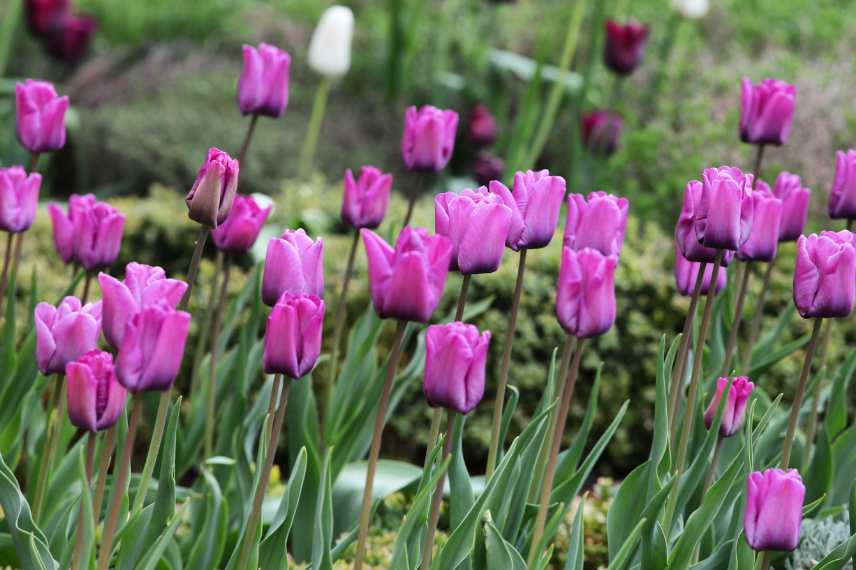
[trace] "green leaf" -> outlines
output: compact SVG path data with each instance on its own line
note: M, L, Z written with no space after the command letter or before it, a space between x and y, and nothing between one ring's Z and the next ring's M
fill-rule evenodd
M851 352L845 361L839 368L833 383L830 393L827 416L825 422L826 427L830 440L834 440L838 435L846 429L848 421L847 407L848 403L847 392L854 373L856 373L856 352ZM830 322L827 326L831 326Z
M849 499L852 481L852 474L856 472L856 425L853 425L839 435L833 443L831 451L832 457L833 473L837 475L833 482L829 495L827 505L836 506L845 504Z
M771 366L801 349L808 343L811 335L805 335L797 339L786 344L777 350L764 352L757 362L753 360L752 365L747 375L752 378L760 377Z
M815 451L810 463L806 480L806 501L813 501L818 498L825 496L831 487L833 480L833 468L831 450L829 437L824 426L821 426L817 434Z
M286 547L291 528L295 517L303 486L307 465L307 453L304 447L298 455L297 460L292 470L286 489L281 498L279 507L275 516L260 547L259 563L262 568L273 570L277 569L284 570L288 567L288 561L286 555Z
M733 544L728 569L731 570L754 570L755 562L755 556L754 552L748 544L741 529L737 540Z
M616 555L615 560L611 562L610 567L614 570L624 570L631 561L633 553L640 539L642 529L647 519L642 518L634 528L630 535L629 535Z
M583 517L585 510L585 495L578 501L577 508L571 528L569 539L569 548L566 559L564 570L584 570L584 528Z
M449 502L450 514L449 528L454 529L461 523L474 502L472 486L463 455L462 442L465 422L467 415L457 414L457 419L455 423L452 443L451 456L452 457L449 469L449 478L450 498ZM448 414L455 414L451 410Z
M160 535L157 540L147 552L145 557L141 561L139 565L135 570L155 570L157 567L169 545L173 540L173 538L182 518L182 513L184 506L182 506L174 515L169 525Z
M856 534L853 534L849 539L841 543L819 562L814 566L813 570L841 570L845 567L852 557L856 556Z
M316 513L314 525L312 564L312 568L316 570L332 570L332 561L330 553L333 537L333 515L331 469L332 448L327 449L321 471L321 487L315 503L316 507Z
M208 491L205 495L205 503L201 518L202 526L198 528L194 527L194 532L199 533L193 544L186 567L189 570L206 570L218 568L225 548L228 534L228 507L223 499L219 483L212 473L206 469L202 469L201 473L204 479Z
M639 499L645 496L648 479L650 460L638 466L622 481L617 494L607 513L607 538L609 560L614 561L618 553L634 530L640 518L645 506L645 501Z
M729 540L718 545L713 554L702 561L691 566L691 570L718 570L726 568L731 557L734 540Z
M526 570L526 565L524 560L520 553L509 543L504 538L492 522L489 520L484 523L487 570Z

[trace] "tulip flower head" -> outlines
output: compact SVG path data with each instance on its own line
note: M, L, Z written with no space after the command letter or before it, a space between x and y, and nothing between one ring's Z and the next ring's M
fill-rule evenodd
M487 106L479 102L473 107L467 127L469 137L473 144L480 147L484 147L492 145L496 141L497 135L497 122Z
M351 58L351 47L354 24L354 17L350 8L338 5L334 5L326 9L313 33L310 43L308 57L308 62L311 69L320 75L333 79L344 76L349 69Z
M360 168L359 178L355 179L353 172L349 169L345 172L344 181L344 192L341 213L342 220L347 224L356 229L378 227L383 220L387 210L393 181L393 177L372 166L364 166Z
M212 231L212 237L215 244L218 249L227 253L240 254L246 253L253 245L258 237L273 207L272 203L262 207L254 196L236 195L231 210L225 221Z
M24 7L24 12L27 24L31 32L35 35L40 36L48 33L53 26L55 22L65 16L71 9L70 0L26 0Z
M34 319L36 338L36 359L39 370L45 375L65 372L66 365L88 352L96 348L101 328L102 302L83 305L77 297L67 296L55 307L45 302L36 305Z
M747 480L747 493L744 520L744 535L749 546L757 551L769 550L776 551L792 551L798 546L800 539L800 531L805 494L805 487L797 470L768 469L767 471L750 473Z
M736 250L747 241L751 232L754 215L752 195L753 175L744 173L736 167L723 166L716 168L707 168L703 172L700 198L695 206L694 226L697 239L704 246L716 249Z
M802 317L807 318L821 317L826 318L849 316L852 311L856 294L856 250L853 243L853 234L847 230L839 232L824 232L800 237L797 242L796 264L793 281L793 292L795 304Z
M153 390L165 391L170 389L179 371L183 357L190 319L190 314L184 311L178 311L165 302L146 305L128 320L118 351L116 366L118 380L125 388L134 393Z
M719 431L721 437L730 437L738 432L744 423L748 400L754 388L754 384L745 376L735 377L727 393ZM717 381L716 391L704 415L704 421L707 429L711 428L722 400L723 394L728 387L729 379L721 376Z
M48 204L48 211L52 221L54 242L57 251L65 263L75 261L79 263L87 270L91 271L109 266L116 260L121 246L125 217L122 213L105 202L98 201L93 194L82 195L72 195L69 200L67 215L58 205Z
M770 261L776 257L783 212L783 202L773 194L769 186L763 181L759 179L751 195L753 214L753 221L748 239L738 248L737 257L744 261Z
M710 247L706 247L700 243L695 230L695 222L702 191L702 182L695 180L690 180L685 188L682 209L675 229L675 241L684 258L692 262L703 262L711 264L715 261L718 250ZM728 267L736 252L729 250L723 250L722 267Z
M78 428L94 432L105 430L113 426L120 416L126 402L127 392L117 379L112 354L94 349L66 365L68 415L70 422Z
M489 191L499 195L502 200L512 211L512 219L506 243L514 252L523 249L535 249L547 246L550 242L556 229L559 215L566 188L565 180L558 176L551 176L548 170L517 172L514 177L513 192L499 181L492 181L489 186Z
M472 173L477 182L482 185L486 185L502 176L505 168L505 164L503 160L487 151L482 150L477 153L472 166Z
M37 173L27 175L26 171L20 166L5 168L0 168L0 230L12 233L24 232L32 226L36 213L41 182L41 176Z
M205 163L203 164L191 189L185 198L190 218L195 221L205 226L215 228L227 218L232 206L237 190L239 174L239 166L238 161L231 158L226 152L212 147L208 151Z
M274 306L285 291L296 294L323 296L324 288L323 261L323 239L313 241L302 228L295 231L286 230L280 238L271 238L268 244L265 261L262 288L262 295L264 303L269 306Z
M441 299L450 264L453 247L451 240L441 235L429 235L425 229L406 226L401 232L393 248L371 230L364 229L360 231L365 245L368 264L370 294L375 310L381 318L393 318L406 321L428 322Z
M69 12L57 19L43 38L45 47L50 54L59 59L68 62L75 62L81 59L85 54L90 45L92 37L97 29L97 23L93 18L83 15L77 15Z
M604 45L604 63L612 71L621 76L629 75L642 63L645 47L649 33L649 27L635 20L629 20L625 25L611 19L605 23L606 39Z
M783 145L787 140L791 126L795 104L796 89L794 85L775 79L766 79L757 84L752 84L750 79L743 77L741 84L741 100L740 135L743 142L753 144L760 144Z
M595 249L605 255L619 255L623 244L626 230L629 202L626 198L621 198L601 191L590 193L587 198L580 194L569 194L567 202L567 217L564 236L564 246L578 251L587 248Z
M623 119L618 113L608 110L598 110L583 115L581 125L581 136L583 144L588 150L595 154L611 155L618 149L623 125Z
M674 273L677 289L680 295L685 296L689 296L693 294L701 263L690 261L685 258L677 244L676 244ZM708 294L712 276L713 264L706 263L700 293L704 295ZM718 272L715 293L718 294L727 285L727 273L725 267L721 267Z
M321 349L323 324L325 308L323 300L315 295L293 294L287 291L280 298L275 305L268 319L264 343L264 369L267 374L280 373L294 379L302 378L311 372L318 360Z
M840 151L836 152L836 165L833 184L829 199L828 210L831 219L856 219L856 149L851 149L846 152Z
M615 320L616 310L614 282L614 274L618 259L618 255L605 255L595 249L587 248L577 251L565 246L562 252L562 259L557 285L556 314L561 325L567 333L579 338L586 338L602 335L610 329Z
M709 0L672 0L672 7L684 17L688 19L699 19L704 17L707 13L709 9Z
M481 187L476 190L465 189L459 193L449 192L438 194L435 198L435 230L437 234L448 237L452 244L451 269L458 270L463 274L491 273L497 270L501 263L507 237L511 222L512 212L497 194L488 192L487 187Z
M242 115L260 115L278 118L282 116L288 104L289 72L291 58L288 53L272 45L261 43L258 48L247 45L243 45L243 67L237 89L237 103Z
M476 326L459 322L429 326L426 335L426 355L423 391L430 406L447 408L462 414L467 414L477 406L483 397L485 382L485 368L491 333L487 331L480 333Z
M59 97L51 83L29 79L21 83L16 83L16 135L21 145L31 153L38 153L55 151L63 147L66 139L65 116L69 103L68 96Z
M459 117L456 112L449 110L444 110L428 105L418 109L414 106L408 107L405 114L405 121L401 146L403 160L409 171L440 171L448 164L453 152Z
M778 176L773 191L774 195L782 201L782 219L779 234L779 242L794 241L802 234L808 216L808 210L811 192L809 188L802 187L800 176L783 171Z

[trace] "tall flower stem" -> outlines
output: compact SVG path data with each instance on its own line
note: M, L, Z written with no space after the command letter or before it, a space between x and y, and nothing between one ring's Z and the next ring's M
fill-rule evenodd
M84 281L84 286L81 298L81 303L86 304L88 300L90 292L91 287L91 283L93 274L89 271L86 271Z
M105 522L97 566L97 570L107 570L111 556L114 536L117 526L122 503L125 494L120 491L125 488L129 474L131 457L140 420L143 410L143 397L142 393L136 393L133 398L134 402L130 418L126 440L121 458L117 465L118 474L114 476L114 491Z
M83 501L81 500L79 520L77 527L74 553L71 566L72 570L79 569L82 546L83 531L84 525L82 521L85 514ZM91 484L92 478L92 472L97 432L87 432L86 457L86 479L88 484ZM93 529L95 522L93 521Z
M758 144L755 159L753 174L754 174L753 183L753 191L757 185L757 181L761 175L761 167L765 148L765 144Z
M7 243L6 253L4 259L4 264L0 278L0 312L3 309L5 296L11 279L17 279L18 268L21 256L21 246L23 238L23 232L15 234L10 233ZM11 252L11 263L8 261Z
M767 266L756 304L755 313L752 321L744 355L742 361L741 372L748 373L752 357L752 352L759 336L761 323L763 319L763 306L767 292L768 292L775 263L775 258L767 263Z
M810 340L806 350L804 362L797 389L792 406L783 447L781 463L780 464L783 469L787 469L790 460L790 456L795 435L799 420L800 410L812 364L813 357L815 353L820 331L823 322L823 318L815 318Z
M31 174L37 172L38 165L41 154L36 152L30 153L30 159L27 168L27 172Z
M99 461L98 474L95 492L93 499L93 514L97 527L97 522L100 518L100 514L106 487L106 480L114 449L116 432L115 425L108 429L105 436Z
M418 196L414 194L408 197L408 204L405 216L403 222L403 227L409 226Z
M306 135L300 158L298 173L301 178L308 175L313 165L321 126L325 112L327 100L331 84L330 80L326 78L322 78L316 90L309 123L307 127Z
M386 375L376 417L368 462L365 482L357 543L356 557L354 561L354 570L362 570L366 549L366 542L369 528L373 489L373 485L380 451L381 439L394 378L401 354L402 343L407 321L398 321L392 348L387 366Z
M726 376L730 374L732 361L739 331L742 321L743 309L748 289L748 284L751 276L752 268L749 261L742 265L739 289L728 339L726 345L723 365L720 371L720 376Z
M423 549L422 570L430 570L435 535L436 531L446 478L444 473L438 481L432 499L431 507L428 525ZM449 456L457 418L457 413L450 411L448 414L448 419L446 437L443 448L441 463Z
M278 445L288 399L288 393L291 381L288 377L283 379L282 375L277 374L274 379L274 383L271 393L271 401L276 400L279 391L279 401L272 429L269 438L264 466L257 483L255 491L252 510L249 516L242 542L237 568L247 568L252 547L261 518L262 505L269 480Z
M217 385L216 370L220 342L219 340L222 317L226 300L231 266L229 257L227 255L223 264L222 279L216 306L214 312L211 333L209 379L207 395L206 417L204 444L205 458L212 456L214 445L214 429L216 394Z
M704 495L713 483L715 479L722 448L724 442L724 438L718 435L715 445L713 454L707 475L705 479L702 494Z
M187 288L184 295L179 303L178 310L186 310L189 304L192 295L192 291L198 274L199 267L204 249L210 230L206 225L202 227L195 243L194 249L188 270L187 277Z
M218 292L217 285L218 279L223 267L224 257L219 250L216 257L214 274L205 309L205 313L202 325L199 330L199 333L194 351L194 358L191 373L191 394L196 394L198 390L197 372L204 354L205 348L208 344L208 340L215 306Z
M543 535L549 502L552 491L558 456L578 375L580 363L584 347L584 339L578 339L576 343L576 349L569 367L563 390L561 403L551 437L551 448L540 496L539 506L534 526L527 563L527 568L534 568L536 557L539 553L539 544Z
M690 347L692 340L693 325L702 288L707 264L701 261L682 332L681 343L670 386L669 399L669 433L674 433L674 429L677 415L677 405L683 380Z
M41 468L38 474L32 508L32 513L34 521L38 522L44 500L49 475L56 452L60 427L64 418L65 385L62 373L57 373L51 391L48 426Z
M819 351L820 363L818 369L819 377L813 388L811 395L812 403L808 425L806 429L806 442L803 455L803 473L807 472L811 463L812 450L817 429L821 389L824 381L827 377L827 367L830 339L834 321L830 320L827 324L820 341L820 353Z
M527 250L521 249L519 255L517 278L514 291L501 364L500 374L496 397L494 404L491 439L488 456L486 471L486 478L490 478L496 465L499 443L499 435L503 411L505 392L507 386L511 354L515 332L519 305L522 293Z
M763 551L760 558L759 567L760 570L768 570L770 566L770 555L769 551Z
M0 273L0 314L2 314L3 310L5 294L7 287L9 270L12 257L14 234L10 232L8 233L2 269L2 273Z
M143 506L158 455L160 446L162 442L168 409L171 401L171 390L166 390L161 393L155 421L148 451L146 457L143 470L141 474L136 494L131 512L132 516L140 511Z
M244 138L237 157L239 165L239 167L243 169L245 160L250 146L257 123L259 115L253 114L251 118Z

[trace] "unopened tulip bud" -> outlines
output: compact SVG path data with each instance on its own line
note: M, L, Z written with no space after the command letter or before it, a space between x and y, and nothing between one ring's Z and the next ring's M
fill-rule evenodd
M324 288L323 259L323 239L313 241L302 228L295 231L287 230L278 238L271 238L268 244L265 260L262 287L262 297L265 304L272 307L276 304L283 293L323 296Z
M773 191L774 195L782 201L782 221L780 226L779 241L795 241L803 232L807 219L811 192L809 188L802 187L800 176L783 171L778 175Z
M487 151L482 150L478 152L473 162L472 171L474 177L479 184L487 186L490 182L501 178L505 168L505 164L503 160Z
M745 261L770 261L776 257L783 211L783 202L774 195L767 184L759 179L751 196L753 211L753 221L748 239L739 248L737 254L738 259Z
M81 59L85 54L90 45L92 37L97 29L97 23L92 17L82 16L71 13L68 13L56 20L44 37L46 47L48 52L55 57L66 62L75 62Z
M323 324L325 308L323 300L315 295L297 295L286 292L276 303L268 319L264 343L264 369L267 374L284 374L291 378L298 379L309 374L317 363L321 349Z
M550 242L556 229L559 215L566 188L565 180L558 176L551 176L548 170L517 172L514 177L513 192L500 182L494 180L489 186L490 192L498 194L506 205L512 210L512 219L506 245L515 251L522 249L535 249L547 246Z
M619 255L624 241L626 229L629 205L628 200L603 192L592 192L586 198L581 194L569 194L567 202L568 206L564 237L564 245L575 250L587 248L595 249L605 255Z
M744 423L748 400L754 388L754 384L745 375L733 379L732 385L728 391L721 421L719 432L722 437L730 437L738 432ZM729 378L722 377L717 380L716 390L704 415L705 428L710 429L718 411L724 392L728 388Z
M583 115L581 125L581 136L583 145L594 154L611 155L618 149L623 125L623 119L618 113L608 110L598 110Z
M642 62L649 31L648 27L635 20L629 20L625 25L610 19L605 23L606 37L604 45L604 62L607 67L618 75L625 76L631 74Z
M473 144L477 146L490 146L496 141L497 135L497 124L495 119L486 105L479 103L474 106L468 124L468 129L469 137Z
M272 210L272 203L263 208L253 196L245 196L236 196L229 214L225 221L212 231L212 239L219 250L229 253L238 254L246 253L254 244L260 233L268 216Z
M703 173L700 199L696 205L695 220L695 228L696 236L702 245L715 249L737 250L749 237L752 227L754 213L752 195L753 175L744 173L736 167L723 166L716 168L706 168Z
M495 272L500 266L511 221L512 212L497 194L490 193L484 186L476 190L465 189L459 193L449 192L438 194L435 198L435 230L437 234L447 236L451 241L453 249L452 254L451 269L458 270L464 275Z
M828 210L831 219L856 219L856 149L851 149L846 152L840 151L836 152L836 165L833 184L829 199Z
M444 110L428 105L418 109L414 106L408 107L405 114L405 122L401 146L403 159L407 168L412 171L441 171L448 163L453 153L458 122L458 114L450 110Z
M787 141L792 121L795 104L796 89L794 85L775 79L766 79L755 85L747 78L743 78L741 85L742 101L740 123L740 135L743 142L754 144L763 144L782 145Z
M675 229L675 241L683 256L689 261L696 262L713 263L719 250L711 247L706 247L699 242L695 228L697 211L702 194L702 182L695 180L690 180L685 188L681 212ZM722 263L724 267L729 265L734 256L735 252L731 250L723 250Z
M216 148L210 148L205 162L201 168L193 185L185 199L191 219L205 226L215 228L226 219L231 209L237 190L239 171L238 161L233 159L226 153Z
M426 333L426 355L423 390L429 405L433 407L443 407L462 414L469 413L478 405L484 394L486 360L491 336L489 330L482 333L474 325L457 322L446 324L429 326Z
M68 415L70 422L78 428L94 432L104 430L113 426L119 418L126 403L127 391L117 380L112 354L94 349L66 365Z
M34 320L36 335L36 358L39 370L45 375L64 372L66 365L88 352L95 349L100 335L102 306L101 302L83 305L78 298L69 296L64 298L56 308L45 301L36 306Z
M116 364L118 380L125 388L134 393L153 390L165 391L170 389L181 367L190 320L190 314L184 311L177 311L166 303L158 303L144 307L127 322L118 353Z
M288 104L289 74L290 60L289 54L274 46L262 42L258 48L247 45L243 45L243 69L238 83L237 94L237 102L242 115L261 115L277 118L282 116Z
M853 234L847 230L839 232L824 232L800 237L797 242L797 252L793 283L793 292L795 304L802 317L807 318L819 317L828 318L849 316L852 311L856 294L856 249L853 244Z
M805 494L805 487L797 470L768 469L767 471L750 473L747 480L747 493L744 520L744 535L749 546L755 550L792 551L799 545L800 533Z
M345 172L344 183L344 191L341 212L342 221L356 229L365 228L377 228L383 220L387 210L393 179L392 174L386 174L373 166L363 166L360 170L359 178L355 179L353 172L349 169Z
M331 78L337 78L345 75L349 70L351 59L351 47L354 24L354 17L351 9L344 6L335 5L326 9L313 33L309 47L308 60L310 68L320 75Z
M18 140L23 147L32 153L38 153L55 151L63 147L66 139L65 116L69 103L68 96L59 97L51 83L27 79L24 83L16 83L16 132Z
M36 213L41 182L41 176L37 173L27 175L26 171L20 166L6 168L0 168L0 230L12 233L24 232L32 226Z
M614 273L619 258L615 255L604 256L600 251L589 248L578 251L563 246L561 266L557 285L556 314L560 323L566 332L578 338L586 338L601 335L610 329L615 320L616 308L614 284Z

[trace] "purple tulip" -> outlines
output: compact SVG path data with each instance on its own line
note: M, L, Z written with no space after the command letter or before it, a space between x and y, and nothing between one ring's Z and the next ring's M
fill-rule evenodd
M41 182L41 177L37 172L28 176L25 170L20 165L8 168L0 168L0 230L12 233L24 232L32 226L36 213Z
M184 281L166 278L164 270L160 267L131 262L126 266L124 282L104 273L99 274L98 279L102 291L103 303L103 326L105 337L114 348L120 347L128 321L145 307L154 304L164 303L173 308L177 307L187 289L187 285Z
M72 194L69 199L67 215L57 204L48 204L47 209L53 225L53 237L55 248L65 264L76 260L75 251L75 242L74 220L82 216L82 212L91 208L96 200L93 194L79 195Z
M748 400L754 388L754 384L745 375L734 378L727 395L719 431L721 437L730 437L739 431L744 422ZM704 415L705 428L710 429L717 413L723 394L728 386L729 379L721 376L717 381L716 391Z
M682 208L675 230L675 241L682 254L688 261L697 262L714 263L718 250L710 247L706 247L699 242L695 229L696 214L702 193L702 183L696 180L690 180L685 188L684 197ZM735 255L735 251L723 250L722 266L727 267Z
M782 201L782 218L779 235L779 242L795 241L802 233L807 220L811 192L809 188L802 187L801 180L798 175L782 171L778 176L773 191L774 195Z
M491 333L487 331L480 333L476 326L459 322L429 326L426 335L426 356L423 389L428 404L433 407L444 407L462 414L466 414L473 410L482 399L484 393L486 360L491 337Z
M753 221L748 239L739 248L737 254L738 259L745 261L770 261L776 257L783 211L783 202L773 194L768 184L759 179L751 196L753 212Z
M286 292L298 295L315 295L323 298L324 288L323 261L323 240L320 238L314 241L301 228L295 231L286 230L280 238L271 238L268 244L265 261L262 288L262 296L265 304L272 307L277 303L281 295Z
M363 166L360 170L359 178L355 179L352 171L348 168L344 177L344 192L341 213L342 220L355 229L379 227L386 213L393 181L393 177L372 166Z
M477 182L481 185L488 185L491 181L499 179L502 175L505 168L505 164L503 160L487 151L482 150L477 153L472 166L472 173Z
M145 306L128 320L118 351L116 369L119 382L132 393L153 390L165 391L170 389L180 369L190 321L190 314L184 311L177 311L165 302Z
M66 365L67 391L67 402L69 421L78 428L94 432L104 430L113 426L120 416L125 405L127 392L117 379L112 354L94 349Z
M41 36L47 33L57 20L61 18L71 11L71 7L70 0L26 0L24 7L27 25L32 33L37 36Z
M405 114L405 122L401 146L404 163L409 170L416 171L439 171L445 168L451 157L454 148L456 132L459 118L456 112L449 110L443 110L429 105L425 105L417 110L415 106L408 107Z
M601 335L610 329L615 319L616 309L614 282L614 274L618 259L618 255L605 255L596 250L589 248L576 251L568 247L563 247L560 271L557 285L556 314L561 325L567 333L579 338L586 338Z
M550 175L547 169L538 171L517 172L514 177L513 191L509 191L507 187L498 181L492 181L489 186L490 192L498 194L506 205L512 210L512 219L506 244L513 250L542 248L549 244L555 232L566 187L565 181L562 177Z
M76 62L85 54L91 42L92 37L97 28L97 23L93 18L83 15L77 15L69 12L57 19L43 37L47 51L56 58L68 62Z
M629 203L627 199L598 191L590 193L587 198L580 194L569 194L567 202L567 217L564 236L564 246L578 251L587 248L595 249L606 255L619 255L623 244L626 230Z
M67 296L56 307L44 302L38 304L35 309L36 357L39 370L45 375L64 372L67 364L88 352L96 348L100 332L102 308L101 302L83 305L77 297Z
M49 204L48 209L53 225L54 243L58 253L65 263L76 261L89 271L109 266L117 259L121 244L125 218L123 214L105 202L97 201L93 194L82 195L72 195L69 200L67 216L56 204Z
M629 20L625 25L611 19L605 22L606 37L604 45L604 63L611 70L621 76L629 75L642 63L645 47L649 33L649 27L634 20Z
M239 172L239 166L238 161L231 158L226 152L212 147L208 151L205 163L203 164L191 189L185 199L191 219L205 226L215 228L227 218L237 191Z
M468 122L468 131L470 139L474 145L481 147L491 146L496 140L497 136L497 124L495 119L486 105L479 103L474 106Z
M722 166L717 168L708 168L704 170L700 198L696 204L694 227L698 241L704 246L716 249L736 250L749 238L753 221L753 211L752 190L753 176L735 167Z
M800 313L804 318L817 317L827 318L848 316L852 311L856 294L856 251L853 244L853 234L847 230L839 232L824 232L800 237L797 242L797 253L793 284L794 301Z
M618 113L608 110L598 110L583 115L581 123L581 136L583 144L588 150L596 154L611 155L618 149L623 125L623 119Z
M268 319L264 342L264 369L267 374L284 374L291 378L298 379L310 373L316 364L320 355L322 340L322 332L325 309L324 301L316 295L293 294L287 291L277 301Z
M288 53L272 45L261 43L258 48L247 45L243 45L243 54L244 66L238 83L237 94L237 102L242 115L263 115L275 118L282 117L288 103L289 71L291 58Z
M741 83L741 100L740 135L743 142L754 144L763 144L782 145L787 141L794 112L796 89L794 85L775 79L766 79L754 86L749 79L744 77Z
M747 489L746 508L744 518L744 535L748 544L755 550L793 551L800 542L800 531L805 494L805 487L797 469L784 470L775 468L760 472L750 473L747 480Z
M453 246L449 239L441 235L429 235L425 229L406 226L401 232L393 248L371 230L360 230L367 253L370 294L375 310L381 318L391 318L421 322L428 322L441 299L450 263Z
M679 293L684 296L689 296L693 294L701 263L689 261L685 258L676 243L675 252L675 263L674 272L677 289ZM713 264L706 264L700 293L704 295L708 293L712 276ZM716 290L717 295L727 284L727 275L725 267L721 267L717 275Z
M836 151L836 166L833 184L829 199L828 210L831 219L856 219L856 149L851 149L846 152Z
M38 153L54 151L63 147L66 139L65 116L69 103L68 96L59 97L51 83L27 79L24 83L16 83L16 104L17 108L16 125L16 132L18 140L23 147L32 153Z
M497 194L490 193L484 186L475 190L465 189L459 193L449 192L438 194L435 198L435 230L437 234L448 237L452 242L451 269L459 271L465 275L495 272L500 266L511 221L512 212Z
M240 254L246 253L253 245L258 237L267 218L272 210L272 204L262 208L253 196L247 196L237 195L234 200L231 210L225 221L212 231L212 237L215 244L218 249L227 253Z

